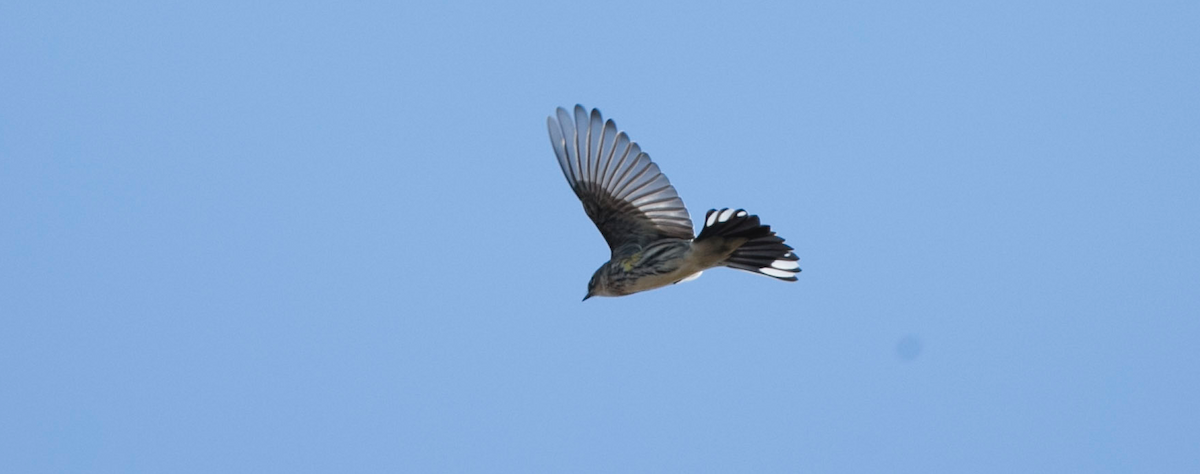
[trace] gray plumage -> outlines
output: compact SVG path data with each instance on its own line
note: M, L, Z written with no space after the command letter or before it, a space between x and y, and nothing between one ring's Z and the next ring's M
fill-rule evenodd
M581 106L576 106L574 124L568 111L562 108L557 109L558 122L548 117L548 127L559 163L569 184L583 204L585 211L597 226L613 251L630 242L642 245L667 237L692 239L692 223L684 204L667 178L650 159L623 131L618 133L612 119L604 123L598 110L592 109L590 117Z

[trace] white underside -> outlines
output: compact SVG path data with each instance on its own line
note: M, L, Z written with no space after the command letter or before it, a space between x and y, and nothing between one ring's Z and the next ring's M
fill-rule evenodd
M696 279L700 277L703 272L704 271L700 271L686 277L676 282L676 284L691 281Z

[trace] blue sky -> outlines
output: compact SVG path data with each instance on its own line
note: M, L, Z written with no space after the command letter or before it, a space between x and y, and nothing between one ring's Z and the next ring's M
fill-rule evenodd
M0 471L19 472L1196 472L1200 469L1200 103L1200 6L1194 2L856 2L732 5L392 3L10 2L0 8L0 447ZM576 103L599 108L658 162L696 217L709 208L745 207L795 245L804 271L796 284L718 268L694 282L623 298L579 301L608 250L562 178L546 135L545 116Z

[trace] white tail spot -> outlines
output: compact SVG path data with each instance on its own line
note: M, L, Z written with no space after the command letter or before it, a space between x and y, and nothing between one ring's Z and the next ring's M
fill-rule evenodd
M721 222L726 222L732 215L734 211L731 209L724 209L720 214L719 218L717 219Z
M764 267L759 269L760 272L767 275L780 278L788 278L793 277L795 273L774 268L770 267Z
M797 261L783 260L777 260L771 263L771 267L773 267L782 270L795 270L799 268L799 265Z
M745 217L747 214L747 212L743 210L742 211L738 211L736 214L737 217Z
M709 227L711 226L715 223L719 213L715 211L711 213L710 213L706 221L705 227Z

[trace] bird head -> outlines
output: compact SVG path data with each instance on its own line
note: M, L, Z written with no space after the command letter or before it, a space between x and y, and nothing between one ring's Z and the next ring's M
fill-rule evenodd
M608 296L610 295L607 288L607 277L606 266L602 266L595 271L588 283L587 293L583 299L585 301L594 296Z

